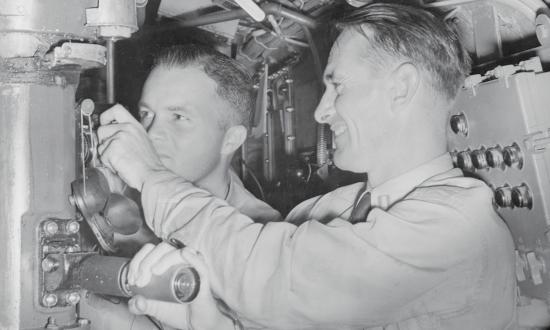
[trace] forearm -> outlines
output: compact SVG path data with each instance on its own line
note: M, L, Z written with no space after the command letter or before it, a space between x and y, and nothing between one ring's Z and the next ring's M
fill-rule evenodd
M379 324L393 315L381 315L380 310L399 305L423 290L439 276L406 266L394 257L368 243L354 227L344 220L335 218L328 227L316 221L307 221L299 227L288 223L257 224L224 202L180 179L167 177L157 179L155 187L144 187L144 199L150 209L145 209L146 216L156 233L166 239L172 237L198 250L204 255L210 277L212 291L230 306L247 326L268 326L275 329L305 328L320 325L337 328L347 326ZM414 287L401 287L404 278L417 279Z

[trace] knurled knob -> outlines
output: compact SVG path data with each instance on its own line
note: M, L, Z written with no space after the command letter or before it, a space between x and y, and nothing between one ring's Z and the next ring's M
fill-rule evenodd
M519 146L515 143L512 145L504 148L503 152L503 156L504 162L507 166L511 167L515 167L519 169L521 169L523 165L523 157Z
M495 192L495 201L498 206L502 208L507 207L513 207L512 198L512 190L509 186L505 186L498 188Z
M457 163L458 167L462 169L467 171L471 171L474 169L472 159L469 151L463 151L458 153L457 158Z
M485 151L484 149L480 149L472 152L471 156L473 165L476 169L484 169L488 167Z
M532 207L532 202L533 204L531 192L526 184L522 184L522 185L514 187L511 194L512 195L512 199L513 205L519 208L527 208L531 209Z
M492 147L488 149L485 153L486 158L488 166L492 167L493 168L500 168L503 166L504 162L502 151L500 147L496 146L497 147Z

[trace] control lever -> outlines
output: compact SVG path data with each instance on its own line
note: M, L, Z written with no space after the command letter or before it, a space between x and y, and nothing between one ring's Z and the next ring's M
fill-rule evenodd
M128 268L130 259L126 258L109 256L94 255L83 259L79 266L78 280L82 288L94 293L123 297L131 297L137 295L141 295L149 299L178 303L186 303L190 302L197 296L200 286L200 279L198 273L193 267L182 265L175 265L159 276L152 275L150 282L145 287L130 286L127 281Z

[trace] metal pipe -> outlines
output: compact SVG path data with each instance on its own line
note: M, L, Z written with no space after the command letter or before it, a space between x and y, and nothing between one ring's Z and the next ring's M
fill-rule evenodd
M190 19L186 19L182 16L174 16L173 18L182 21L177 23L178 26L187 27L193 27L218 23L232 20L245 18L250 16L242 9L235 9L237 10L226 11L222 11ZM312 29L316 28L317 22L313 19L305 15L282 6L281 4L269 3L260 6L263 11L268 15L276 15L284 17Z
M264 138L263 155L264 163L263 169L264 177L268 182L272 182L276 178L275 147L274 125L273 114L274 112L271 108L272 101L270 100L264 114L265 116L265 129ZM270 89L268 92L268 97L270 98L275 97L274 92Z
M291 71L289 67L286 79L285 77L287 100L286 105L284 111L283 121L285 136L285 154L288 156L295 156L296 152L295 120L294 95L294 81L291 75Z
M107 103L114 104L116 96L115 95L115 42L116 42L114 38L110 38L106 40L107 55L106 74L106 95Z

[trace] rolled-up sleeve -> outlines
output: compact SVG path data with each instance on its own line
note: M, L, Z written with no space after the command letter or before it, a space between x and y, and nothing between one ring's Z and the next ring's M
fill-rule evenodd
M449 214L449 208L430 205L432 220L418 224L402 218L398 214L410 214L406 204L394 214L379 210L368 216L375 222L352 225L343 219L337 218L325 225L311 219L298 226L286 222L258 224L223 201L173 174L163 172L151 176L145 183L142 193L143 205L146 221L156 234L165 239L173 237L198 250L204 255L210 272L212 289L221 298L237 313L247 327L267 327L271 329L308 328L312 329L335 328L344 329L382 325L396 318L407 317L399 314L403 307L447 277L446 270L458 263L467 255L471 246L459 239L464 224L458 213ZM456 218L456 225L451 232L442 232L436 220L444 216L449 222Z

